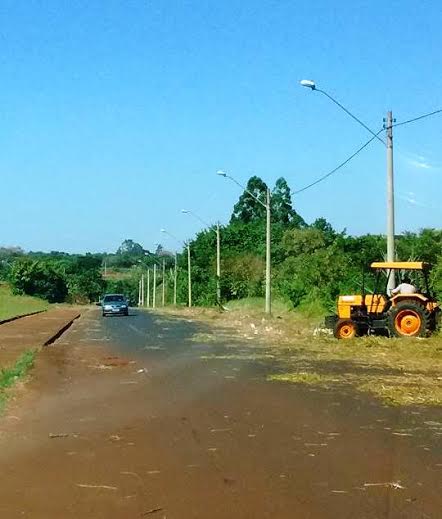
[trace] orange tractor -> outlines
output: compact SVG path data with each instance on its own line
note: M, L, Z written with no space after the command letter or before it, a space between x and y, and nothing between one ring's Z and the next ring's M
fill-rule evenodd
M440 316L440 307L430 290L429 281L430 264L422 262L375 262L370 265L375 274L375 281L373 293L366 294L364 288L361 295L343 295L338 297L337 314L326 318L326 326L333 329L335 337L339 339L350 339L358 335L380 333L395 337L423 337L428 335L436 329ZM388 278L396 271L406 271L412 273L413 277L420 276L422 283L415 293L407 294L387 295Z

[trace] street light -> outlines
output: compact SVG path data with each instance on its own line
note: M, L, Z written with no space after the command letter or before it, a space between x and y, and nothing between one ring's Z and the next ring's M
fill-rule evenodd
M187 242L187 244L166 230L161 228L161 232L166 234L178 242L182 244L187 247L188 263L188 304L189 308L192 307L192 293L191 270L191 265L190 246L190 242ZM176 281L177 277L176 272L177 267L176 258L175 254L175 273L174 280L175 284L174 289L174 299L176 305Z
M312 80L304 79L300 81L301 86L309 88L313 91L319 92L324 95L367 130L371 134L377 139L386 147L387 155L387 247L387 261L391 262L395 261L395 225L394 202L394 183L393 160L393 134L392 130L393 124L393 119L391 110L387 112L387 117L384 121L384 127L386 130L386 142L376 133L340 103L324 90L317 88L316 83ZM395 286L395 278L394 271L391 271L388 280L387 292L390 293Z
M221 270L220 241L220 226L219 221L216 226L216 287L216 291L217 303L221 308L221 288L220 284ZM197 219L201 222L210 229L211 225L197 215L197 214L190 210L182 209L181 211L182 213L191 215Z
M218 171L217 174L232 181L251 196L266 209L266 268L265 311L267 314L271 314L271 212L270 193L270 189L267 187L266 198L266 202L264 203L245 187L234 178L223 171Z

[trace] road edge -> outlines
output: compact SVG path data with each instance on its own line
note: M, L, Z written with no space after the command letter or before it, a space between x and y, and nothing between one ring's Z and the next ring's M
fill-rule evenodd
M43 309L45 310L40 310L24 314L22 314L8 318L1 320L0 321L0 325L2 325L19 319L30 316L36 315L42 313L47 312L47 309Z
M81 316L81 312L78 312L75 316L65 323L59 330L43 343L42 347L45 347L51 345L58 339L71 327L75 320L76 320Z

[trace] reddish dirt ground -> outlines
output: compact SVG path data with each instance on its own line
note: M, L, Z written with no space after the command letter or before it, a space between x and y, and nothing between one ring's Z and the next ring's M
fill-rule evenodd
M63 328L80 315L80 311L70 308L62 308L48 311L25 317L5 323L0 326L0 367L4 368L14 363L19 356L26 350L32 348L38 348L53 338Z
M181 518L296 518L421 519L442 517L442 465L440 428L421 425L442 423L441 410L393 410L358 395L316 391L310 388L265 382L265 366L231 361L209 361L201 358L212 346L190 342L191 335L200 330L197 325L140 312L130 317L102 319L95 310L77 320L61 339L40 354L30 382L18 391L1 422L0 455L2 469L0 485L0 517L11 518Z

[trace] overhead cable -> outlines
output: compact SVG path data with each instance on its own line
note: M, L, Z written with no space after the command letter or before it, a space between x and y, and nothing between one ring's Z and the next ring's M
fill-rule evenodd
M377 136L385 130L381 129L370 139L349 157L332 170L308 185L300 189L293 192L293 194L298 194L307 190L323 181L335 173L348 163L369 145L373 141L379 137Z
M439 109L432 112L413 118L402 122L396 123L392 125L394 127L403 125L407 124L426 118L437 114L442 113L442 109Z

